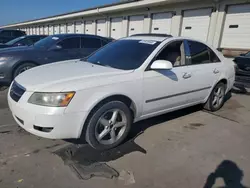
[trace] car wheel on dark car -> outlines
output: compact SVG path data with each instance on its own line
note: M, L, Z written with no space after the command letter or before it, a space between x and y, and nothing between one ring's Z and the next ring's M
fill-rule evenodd
M116 147L124 141L128 134L132 123L132 115L130 110L127 105L120 101L112 101L103 105L94 111L91 116L87 124L86 136L85 137L87 142L94 148L100 150L105 150Z
M16 68L13 73L13 78L15 78L15 77L29 69L30 69L36 66L34 63L24 63L22 64L17 67Z

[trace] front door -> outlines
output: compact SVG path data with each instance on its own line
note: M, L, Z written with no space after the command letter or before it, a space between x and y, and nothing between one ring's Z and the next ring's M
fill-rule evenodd
M173 69L169 70L155 70L149 69L144 72L144 78L143 85L144 89L143 104L143 116L152 115L159 112L178 107L188 104L189 100L185 97L194 89L192 86L192 76L189 69L186 65L187 60L186 57L186 50L187 43L181 40L172 42L165 47L154 60L166 60L170 61L173 65Z
M49 54L48 52L48 59L50 62L54 62L68 60L75 59L79 59L82 57L81 54L80 41L80 37L72 37L64 39L58 43L57 45L61 46L61 49L57 50L51 50Z

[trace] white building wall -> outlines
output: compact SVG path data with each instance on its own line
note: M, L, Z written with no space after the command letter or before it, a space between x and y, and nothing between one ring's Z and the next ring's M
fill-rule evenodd
M131 8L131 3L128 5L124 4L118 6L103 8L106 12L99 13L102 9L88 11L80 13L73 13L76 17L75 19L67 15L55 17L59 23L60 19L64 24L72 22L74 23L80 19L83 23L82 28L82 33L96 34L98 29L98 20L102 19L106 19L106 31L104 35L108 37L112 37L112 18L122 18L121 23L121 34L116 35L120 37L125 37L131 34L138 33L148 33L152 32L152 20L153 14L157 13L166 12L172 12L173 14L172 19L168 23L172 22L169 30L165 30L174 36L180 36L183 32L183 27L185 23L185 14L188 10L197 9L206 9L211 8L212 11L207 20L209 20L209 26L206 25L207 30L206 37L204 34L203 38L206 38L207 43L211 44L215 47L221 47L222 43L225 19L228 5L246 3L250 3L250 0L221 0L216 1L212 0L194 1L191 0L187 2L184 0L179 0L179 2L164 4L168 0L156 0L152 1L148 0L140 1L133 3L136 5L143 5L142 7L135 7ZM27 30L27 33L33 33L32 29L27 28L32 28L36 24L27 24L25 25L18 25L19 28L25 27ZM55 24L55 22L47 21L38 24L45 27L43 32L48 33L47 25ZM140 15L144 16L143 20L135 21L134 20L131 26L131 18L136 18L132 16L137 16ZM197 37L200 33L192 35L193 38ZM136 32L130 31L131 27L132 28L136 29ZM147 3L152 5L148 6L144 6L143 4L147 4ZM55 18L49 18L46 20L51 20ZM121 6L123 9L118 11ZM163 25L168 22L162 22ZM67 32L66 27L65 24L65 32ZM64 29L60 28L60 32ZM160 2L160 5L155 3ZM234 49L234 46L230 47ZM193 25L196 27L196 24Z

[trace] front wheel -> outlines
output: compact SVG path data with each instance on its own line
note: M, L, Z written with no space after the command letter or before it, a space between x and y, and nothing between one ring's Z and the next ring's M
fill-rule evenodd
M225 99L225 92L226 88L224 83L221 82L217 84L211 93L207 101L204 106L205 109L213 112L218 110L223 106Z
M36 66L35 64L31 63L24 63L20 65L14 70L13 74L13 78L14 78L20 74L26 71L27 70L28 70Z
M123 142L127 136L129 132L132 122L132 117L131 112L127 105L120 101L112 101L103 105L95 111L89 120L87 124L86 136L86 141L94 148L100 150L104 150L113 148L117 146Z

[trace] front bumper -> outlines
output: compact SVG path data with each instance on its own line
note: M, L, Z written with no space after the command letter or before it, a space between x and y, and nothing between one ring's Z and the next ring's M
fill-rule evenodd
M0 64L0 86L9 86L11 84L12 80L12 67L11 67L8 65L4 64Z
M28 100L32 93L30 92L25 92L21 98L17 103L12 99L8 92L8 103L11 111L16 122L23 128L27 131L35 135L46 138L55 139L60 139L79 138L81 134L82 128L88 112L70 113L65 113L65 108L49 107L45 107L31 104L27 103Z

